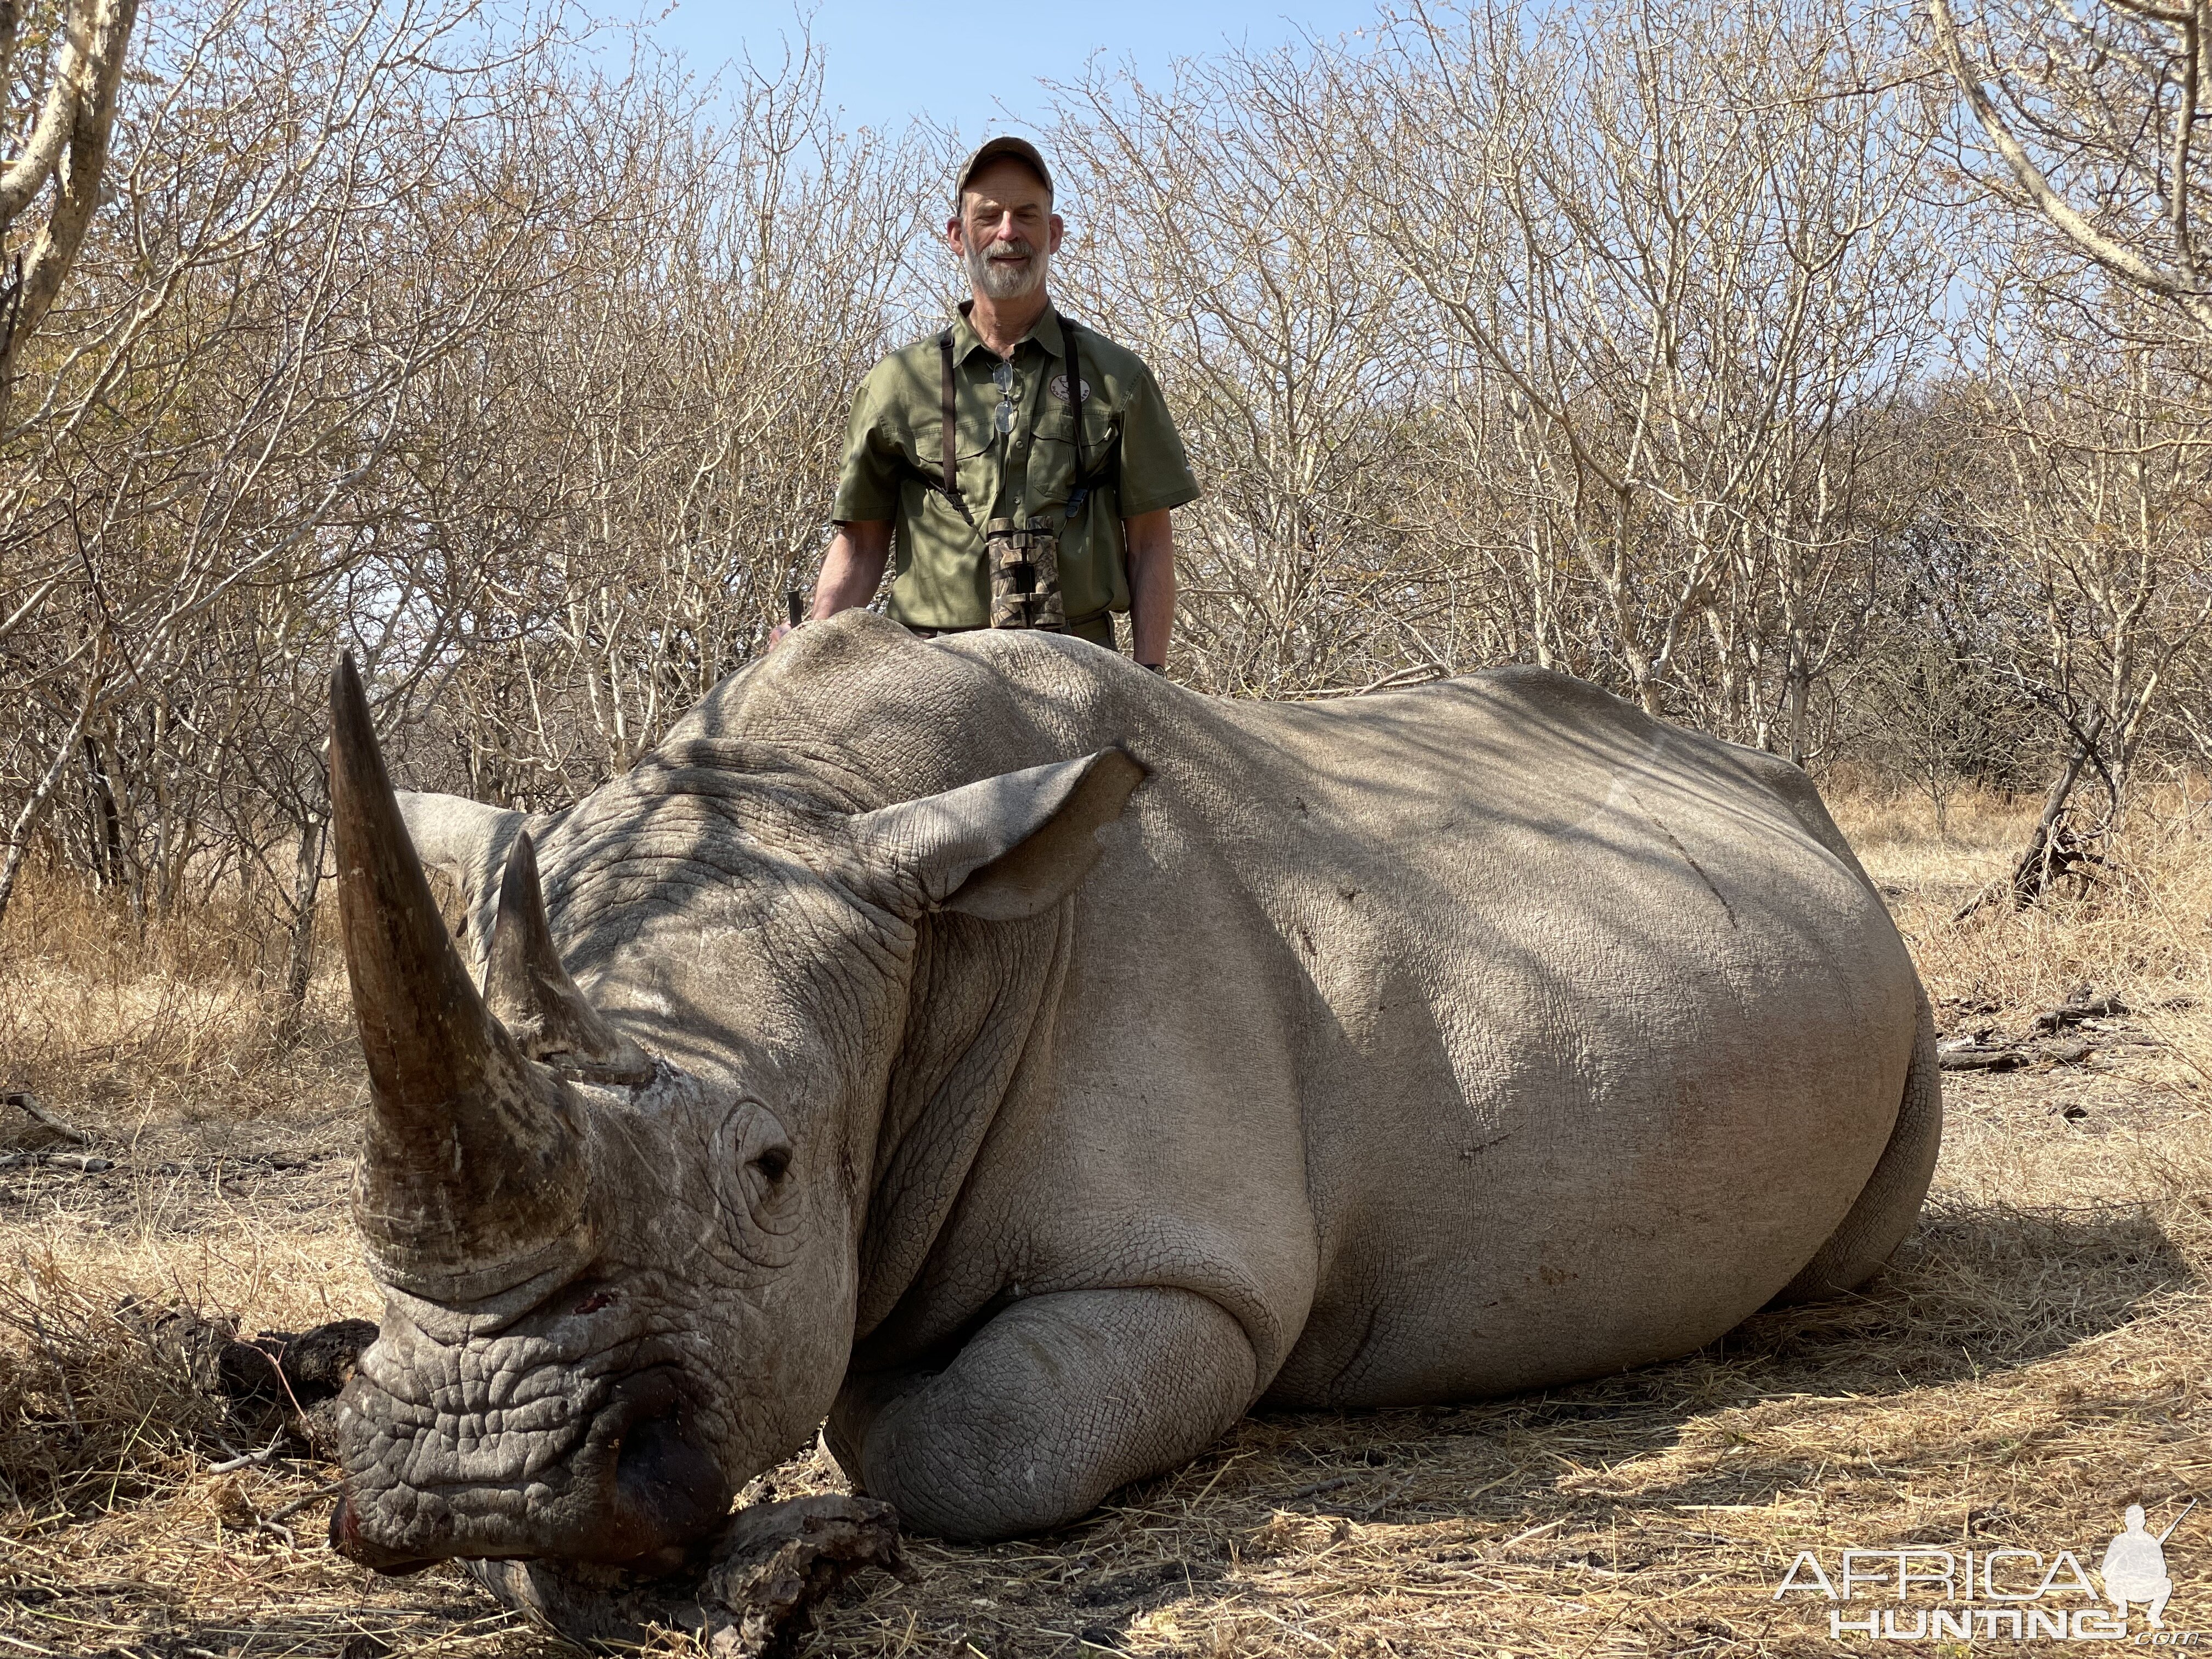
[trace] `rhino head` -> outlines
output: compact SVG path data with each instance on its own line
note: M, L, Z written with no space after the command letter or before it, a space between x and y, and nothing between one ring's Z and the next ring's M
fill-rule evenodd
M1118 813L1145 772L1115 749L841 819L816 854L760 860L772 873L750 884L750 969L711 1026L715 1063L649 1054L583 995L555 948L530 837L514 837L505 859L481 992L441 920L385 770L360 683L349 658L334 676L330 792L345 951L371 1098L354 1210L387 1307L379 1335L339 1402L339 1439L347 1489L331 1522L333 1546L356 1561L393 1573L453 1558L546 1558L665 1571L720 1522L742 1484L800 1445L833 1403L852 1348L863 1226L886 1080L904 1021L918 917L937 908L1002 921L1040 915L1071 891L1098 855L1094 831Z

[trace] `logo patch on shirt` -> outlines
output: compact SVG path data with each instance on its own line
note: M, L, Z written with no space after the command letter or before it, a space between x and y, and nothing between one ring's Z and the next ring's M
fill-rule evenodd
M1069 400L1069 378L1064 374L1054 377L1049 383L1048 389L1052 396L1060 401L1065 402ZM1081 395L1086 401L1094 396L1094 390L1086 380L1081 382Z

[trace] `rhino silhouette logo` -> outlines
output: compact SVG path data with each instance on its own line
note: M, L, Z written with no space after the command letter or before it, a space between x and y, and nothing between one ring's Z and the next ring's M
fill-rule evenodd
M2144 1604L2152 1630L2164 1629L2162 1614L2174 1588L2166 1570L2162 1547L2195 1505L2194 1498L2164 1531L2153 1536L2147 1529L2145 1511L2140 1504L2128 1506L2124 1516L2125 1529L2111 1541L2102 1560L2101 1575L2107 1599L2112 1602L2122 1622L2125 1620L2130 1601Z

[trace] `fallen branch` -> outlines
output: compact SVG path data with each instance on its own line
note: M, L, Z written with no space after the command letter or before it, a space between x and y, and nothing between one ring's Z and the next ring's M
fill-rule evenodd
M58 1136L79 1145L91 1145L92 1137L88 1133L56 1117L44 1107L36 1096L27 1091L0 1091L0 1103L16 1106L40 1125Z
M264 1168L280 1172L292 1172L308 1169L321 1154L301 1157L281 1153L225 1153L204 1154L184 1160L166 1161L155 1167L155 1174L169 1176Z
M345 1482L341 1479L325 1484L260 1519L263 1525L273 1525L287 1521L294 1515L314 1504L332 1497L343 1489Z
M238 1455L207 1466L207 1473L218 1474L233 1472L250 1466L265 1463L276 1455L283 1442L280 1436L258 1451Z
M2014 1047L1963 1042L1938 1046L1938 1064L1941 1070L1980 1070L2001 1072L2016 1069L2027 1064L2028 1057Z
M2116 1018L2128 1014L2131 1011L2120 999L2109 995L2082 998L2038 1013L2033 1019L2033 1026L2039 1033L2054 1034L2063 1028L2092 1019Z
M0 1170L42 1166L82 1173L100 1173L114 1168L113 1160L96 1156L48 1152L30 1152L0 1155Z
M2102 709L2095 710L2084 727L2073 727L2074 740L2066 762L2047 794L2045 807L2026 847L2007 878L1990 884L1952 915L1955 924L2006 895L2014 912L2031 908L2056 881L2071 873L2086 884L2091 879L2091 867L2106 862L2092 845L2075 834L2068 822L2070 798L2086 766L2094 763L2101 775L2106 770L2095 750L2105 721Z

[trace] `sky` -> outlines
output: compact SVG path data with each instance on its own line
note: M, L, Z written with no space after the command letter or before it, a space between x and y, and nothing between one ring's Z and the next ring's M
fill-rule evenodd
M1310 35L1331 38L1369 24L1377 10L1373 0L1048 0L1044 3L977 8L932 0L820 0L811 13L811 34L825 50L830 103L844 110L843 125L897 133L915 116L956 127L963 137L1032 129L1047 105L1039 81L1077 79L1094 52L1117 67L1127 62L1146 80L1164 80L1171 62L1235 44L1259 52ZM764 65L781 62L786 40L797 40L805 14L794 7L725 0L680 0L652 32L702 70L748 54Z

